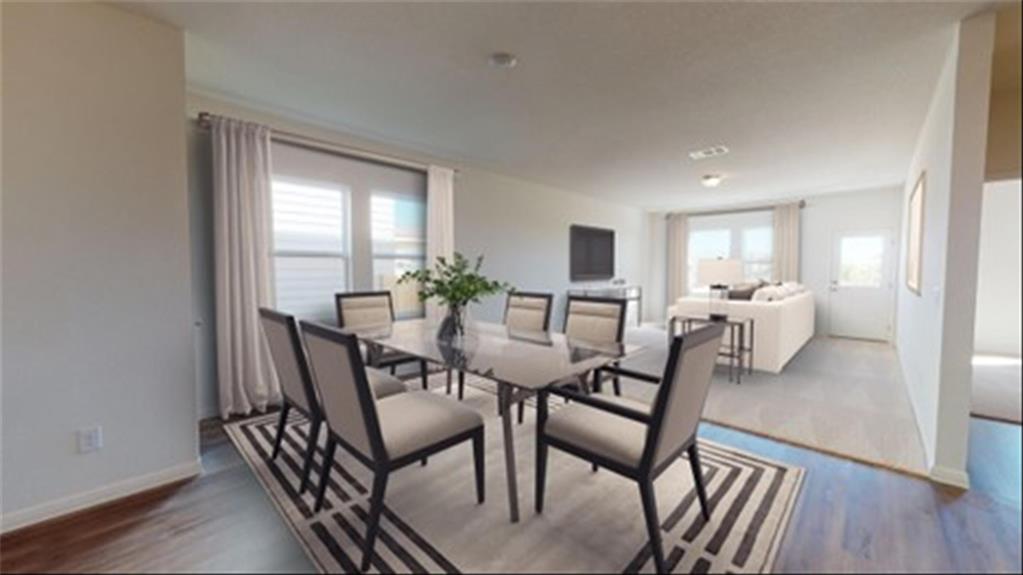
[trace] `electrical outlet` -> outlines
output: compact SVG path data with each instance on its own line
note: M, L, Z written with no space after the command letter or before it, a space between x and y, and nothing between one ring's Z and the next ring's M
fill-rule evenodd
M82 429L77 432L77 438L78 452L81 454L91 453L100 450L103 446L102 427L95 427Z

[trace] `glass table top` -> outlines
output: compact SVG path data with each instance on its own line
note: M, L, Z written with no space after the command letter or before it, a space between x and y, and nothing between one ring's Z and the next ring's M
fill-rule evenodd
M425 319L400 321L387 325L345 329L341 331L357 335L361 339L388 348L493 380L529 389L539 389L559 381L582 374L639 351L642 347L629 344L603 344L568 338L564 334L513 330L503 325L484 322L470 322L464 336L450 341L437 339L437 325Z

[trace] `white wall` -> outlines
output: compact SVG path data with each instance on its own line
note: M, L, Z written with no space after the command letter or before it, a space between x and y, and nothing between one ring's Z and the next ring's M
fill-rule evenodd
M616 229L617 255L617 275L634 284L644 284L649 266L647 215L640 209L599 201L590 197L497 174L441 158L436 158L350 135L310 119L298 117L287 112L215 94L189 93L187 105L190 118L205 111L263 123L281 129L340 144L411 159L453 167L459 170L455 182L455 248L469 256L485 254L485 273L523 289L552 291L558 295L552 326L560 330L564 292L569 286L568 242L569 224L580 223ZM193 253L204 259L192 265L204 277L196 279L197 320L201 325L200 367L215 361L213 313L212 251L210 234L206 230L192 227ZM197 162L190 166L193 221L206 221L209 217L210 172L207 164ZM200 369L199 393L201 418L217 414L215 369ZM492 297L471 311L475 319L500 320L503 314L504 298ZM203 154L207 137L192 127L193 135L189 142L191 157Z
M835 232L889 230L892 238L899 238L901 224L902 188L892 187L826 195L808 198L801 214L801 281L815 294L816 316L816 335L826 335L830 333L829 292L834 251L833 240ZM890 313L894 316L895 295L893 290ZM893 261L899 262L898 254L893 254Z
M926 173L926 188L923 251L922 293L918 295L905 288L905 262L900 262L897 314L897 344L900 363L916 416L932 477L939 481L961 485L969 484L966 472L974 319L981 194L984 172L989 83L994 26L994 16L989 13L968 19L956 27L950 50L920 134L905 182L903 212L920 173ZM907 244L905 224L903 228L902 254Z
M3 471L2 527L6 530L198 472L193 353L190 324L189 255L184 130L183 34L162 24L98 4L4 4L3 9L3 242ZM98 452L80 456L75 449L75 430L101 424L106 447Z
M1021 353L1021 266L1021 179L990 183L984 186L979 259L975 351L979 353L1014 356L1019 357Z

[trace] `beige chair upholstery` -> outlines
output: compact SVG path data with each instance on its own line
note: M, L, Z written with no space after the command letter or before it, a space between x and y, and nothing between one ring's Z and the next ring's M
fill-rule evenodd
M366 375L375 398L382 399L394 395L407 392L408 390L406 386L401 380L382 371L372 368L366 368Z
M430 392L418 391L392 396L378 402L377 407L384 446L390 458L397 459L426 447L483 425L483 420L479 413L474 410L447 398Z
M370 429L377 419L375 401L370 401L363 405L363 401L359 396L356 379L357 369L364 369L359 361L354 361L347 349L333 340L311 331L303 321L303 332L315 383L321 399L324 415L330 429L352 446L364 457L371 458L375 455L371 446Z
M536 332L547 331L549 327L550 307L552 299L550 295L540 294L513 293L508 296L505 318L505 324L509 329L523 331L532 331Z
M654 403L649 405L623 398L581 394L561 388L551 388L539 394L535 504L537 513L543 513L548 449L553 447L590 461L595 472L601 466L638 483L653 558L658 573L667 573L668 569L661 540L662 525L658 517L654 480L674 463L683 453L687 454L697 498L705 521L710 521L711 510L702 471L696 437L699 421L710 385L724 327L722 323L712 324L673 340L663 376L659 378L633 371L616 368L620 374L660 385ZM574 399L571 404L549 415L548 393Z
M600 343L616 343L621 341L622 337L624 317L624 301L592 298L569 297L564 333L570 338Z
M336 301L339 326L347 328L355 328L371 326L388 325L392 323L393 319L390 296L386 291L381 293L361 294L338 294Z
M647 426L635 421L579 403L573 403L559 409L548 418L546 425L546 435L600 454L629 467L638 467L646 443ZM648 412L651 406L634 400L595 393L594 397L642 412Z
M270 310L261 311L261 325L270 351L271 357L284 397L296 407L306 414L312 413L313 408L307 396L307 390L300 364L305 359L299 357L300 349L296 350L291 331L286 320L276 319L274 315L284 319L284 315Z
M395 383L366 370L356 336L333 327L303 321L301 325L315 384L321 393L323 410L328 426L328 436L314 509L321 512L333 468L340 463L335 458L337 447L342 447L372 471L373 475L360 570L366 572L369 568L384 506L384 498L389 476L393 471L417 462L427 463L428 457L464 442L472 443L477 500L481 505L485 499L484 429L482 417L478 413L451 400L428 392L396 393L381 399L375 396Z

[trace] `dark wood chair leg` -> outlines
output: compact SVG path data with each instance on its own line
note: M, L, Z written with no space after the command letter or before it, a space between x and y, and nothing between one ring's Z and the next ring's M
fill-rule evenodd
M536 441L535 498L535 512L540 515L543 511L546 473L547 453L548 448L544 440L544 434L548 408L547 402L548 398L547 392L541 391L538 396Z
M613 388L615 396L621 396L621 391L620 376L616 374L613 377ZM616 367L620 365L617 361L615 364Z
M420 360L419 365L420 365L422 388L423 390L427 390L429 386L428 379L428 368L426 360Z
M379 522L384 502L384 495L388 478L388 471L382 470L375 474L371 496L369 515L367 523L367 530L364 544L361 568L363 572L367 571L370 567L375 540L379 529Z
M523 424L524 420L525 405L524 400L518 402L518 414L517 416L519 424Z
M459 401L463 400L464 396L465 379L465 375L464 371L459 370L458 375L458 399Z
M389 371L392 376L395 375L396 375L396 364L392 364L389 368Z
M452 391L452 371L449 367L446 371L446 391L447 395L451 395Z
M592 388L595 393L602 393L602 381L603 377L601 369L595 369L593 373L593 379Z
M328 442L323 462L321 466L321 476L314 511L318 513L322 509L326 491L328 486L330 474L332 470L337 444L333 437L328 437Z
M299 494L303 494L308 487L311 470L316 450L322 420L318 417L314 417L310 429L307 448L304 460L302 475L302 479L300 487Z
M701 506L703 516L705 520L710 521L710 511L707 498L702 470L697 446L695 443L688 448L689 460L699 501Z
M291 406L285 401L281 409L274 445L274 446L270 460L275 460L279 454Z
M485 496L484 439L484 431L482 427L473 437L473 454L474 460L477 500L479 504L483 504L485 500Z
M653 485L652 481L648 479L640 479L639 484L644 513L650 541L649 541L654 559L657 573L667 573L663 551L660 530Z

